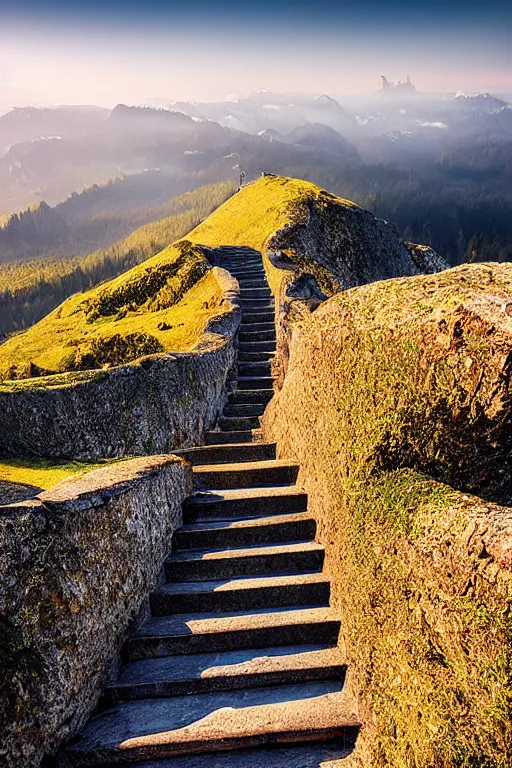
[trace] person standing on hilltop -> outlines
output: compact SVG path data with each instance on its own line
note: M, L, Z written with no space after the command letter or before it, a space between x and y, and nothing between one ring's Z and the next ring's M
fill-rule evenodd
M240 172L239 185L239 189L242 187L246 177L246 174L244 170L241 170Z

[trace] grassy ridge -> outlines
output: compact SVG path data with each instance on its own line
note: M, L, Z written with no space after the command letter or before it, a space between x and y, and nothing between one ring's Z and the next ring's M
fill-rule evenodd
M277 176L266 176L244 188L218 208L203 222L196 227L188 236L193 242L206 244L213 247L223 245L242 245L261 250L265 242L276 230L290 221L294 211L301 202L308 198L318 199L325 192L315 184L302 180ZM354 207L354 203L338 198L340 203Z
M77 256L69 259L51 258L0 265L0 336L10 332L28 327L50 312L71 294L88 289L103 281L119 274L152 256L187 233L232 193L234 185L230 182L222 182L201 187L191 192L176 196L161 206L168 213L164 218L136 229L129 236L107 248L99 250L85 256Z
M304 200L315 199L321 207L325 191L310 182L268 175L231 197L188 235L189 239L177 243L116 278L85 293L74 295L26 332L13 337L0 346L0 379L15 380L119 365L146 355L168 350L186 350L192 347L211 316L219 313L219 288L209 272L209 265L198 246L202 244L212 247L228 244L238 244L260 249L275 230L294 220ZM158 236L148 244L148 237L157 230L153 226L140 230L132 237L141 248L153 248L159 241ZM229 192L229 184L215 186L216 193L225 195ZM130 242L124 241L123 257L132 252ZM210 193L204 198L210 206L212 197ZM164 236L168 236L168 225L163 225ZM338 198L340 204L354 205Z
M102 368L125 363L143 356L168 350L183 351L193 346L211 316L220 313L220 289L212 275L210 266L200 250L186 241L181 241L107 283L82 294L75 294L30 329L7 340L0 348L0 377L4 379L30 378L58 373Z

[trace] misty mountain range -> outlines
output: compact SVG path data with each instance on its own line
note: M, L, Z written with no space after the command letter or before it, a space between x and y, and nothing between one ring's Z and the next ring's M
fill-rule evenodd
M460 95L452 99L425 97L420 94L396 97L381 93L352 103L349 111L328 95L277 94L261 90L247 96L216 103L161 102L166 106L137 108L119 105L111 111L96 107L18 108L0 117L0 214L13 213L43 200L52 205L65 199L72 192L128 174L140 174L152 169L174 176L197 174L210 181L236 176L239 165L250 175L263 171L279 171L288 166L356 166L362 164L393 164L405 169L440 160L444 152L452 152L462 145L480 146L483 141L512 142L512 105L488 94L471 97Z
M432 245L452 264L467 259L507 259L512 251L512 105L492 95L440 97L394 91L350 99L345 106L330 96L279 94L261 90L249 95L212 103L153 101L152 106L138 107L119 105L112 110L95 107L18 108L0 117L0 227L0 263L45 257L70 257L105 247L147 221L163 201L204 184L227 180L237 182L242 168L249 180L265 172L306 178L368 208L378 215L396 222L403 237ZM34 210L8 218L29 207Z

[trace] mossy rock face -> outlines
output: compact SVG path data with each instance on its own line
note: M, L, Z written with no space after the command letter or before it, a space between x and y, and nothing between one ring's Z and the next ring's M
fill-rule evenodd
M372 742L368 765L377 768L458 768L465 767L508 768L512 751L512 557L512 401L509 394L512 353L512 264L465 265L435 274L376 282L336 294L310 314L302 301L294 300L279 318L289 342L278 354L288 353L287 375L263 417L264 437L277 441L281 457L293 456L301 466L299 482L305 486L321 540L326 543L327 568L333 579L332 602L341 615L342 630Z

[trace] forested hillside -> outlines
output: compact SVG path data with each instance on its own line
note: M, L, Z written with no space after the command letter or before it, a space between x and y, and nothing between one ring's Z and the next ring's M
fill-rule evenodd
M166 210L167 215L158 221L139 227L127 237L109 247L86 255L65 259L57 257L0 265L0 335L26 328L39 320L72 294L83 291L115 276L154 255L188 232L232 194L235 187L230 181L200 187L193 191L173 198L160 206L158 210Z
M43 202L17 214L0 217L0 263L52 257L69 257L88 254L98 249L106 247L128 235L138 226L161 219L179 210L180 200L170 206L171 199L202 186L227 179L222 174L206 175L191 174L179 177L156 170L114 178L104 185L94 185L78 193L74 193L65 201L53 207Z

